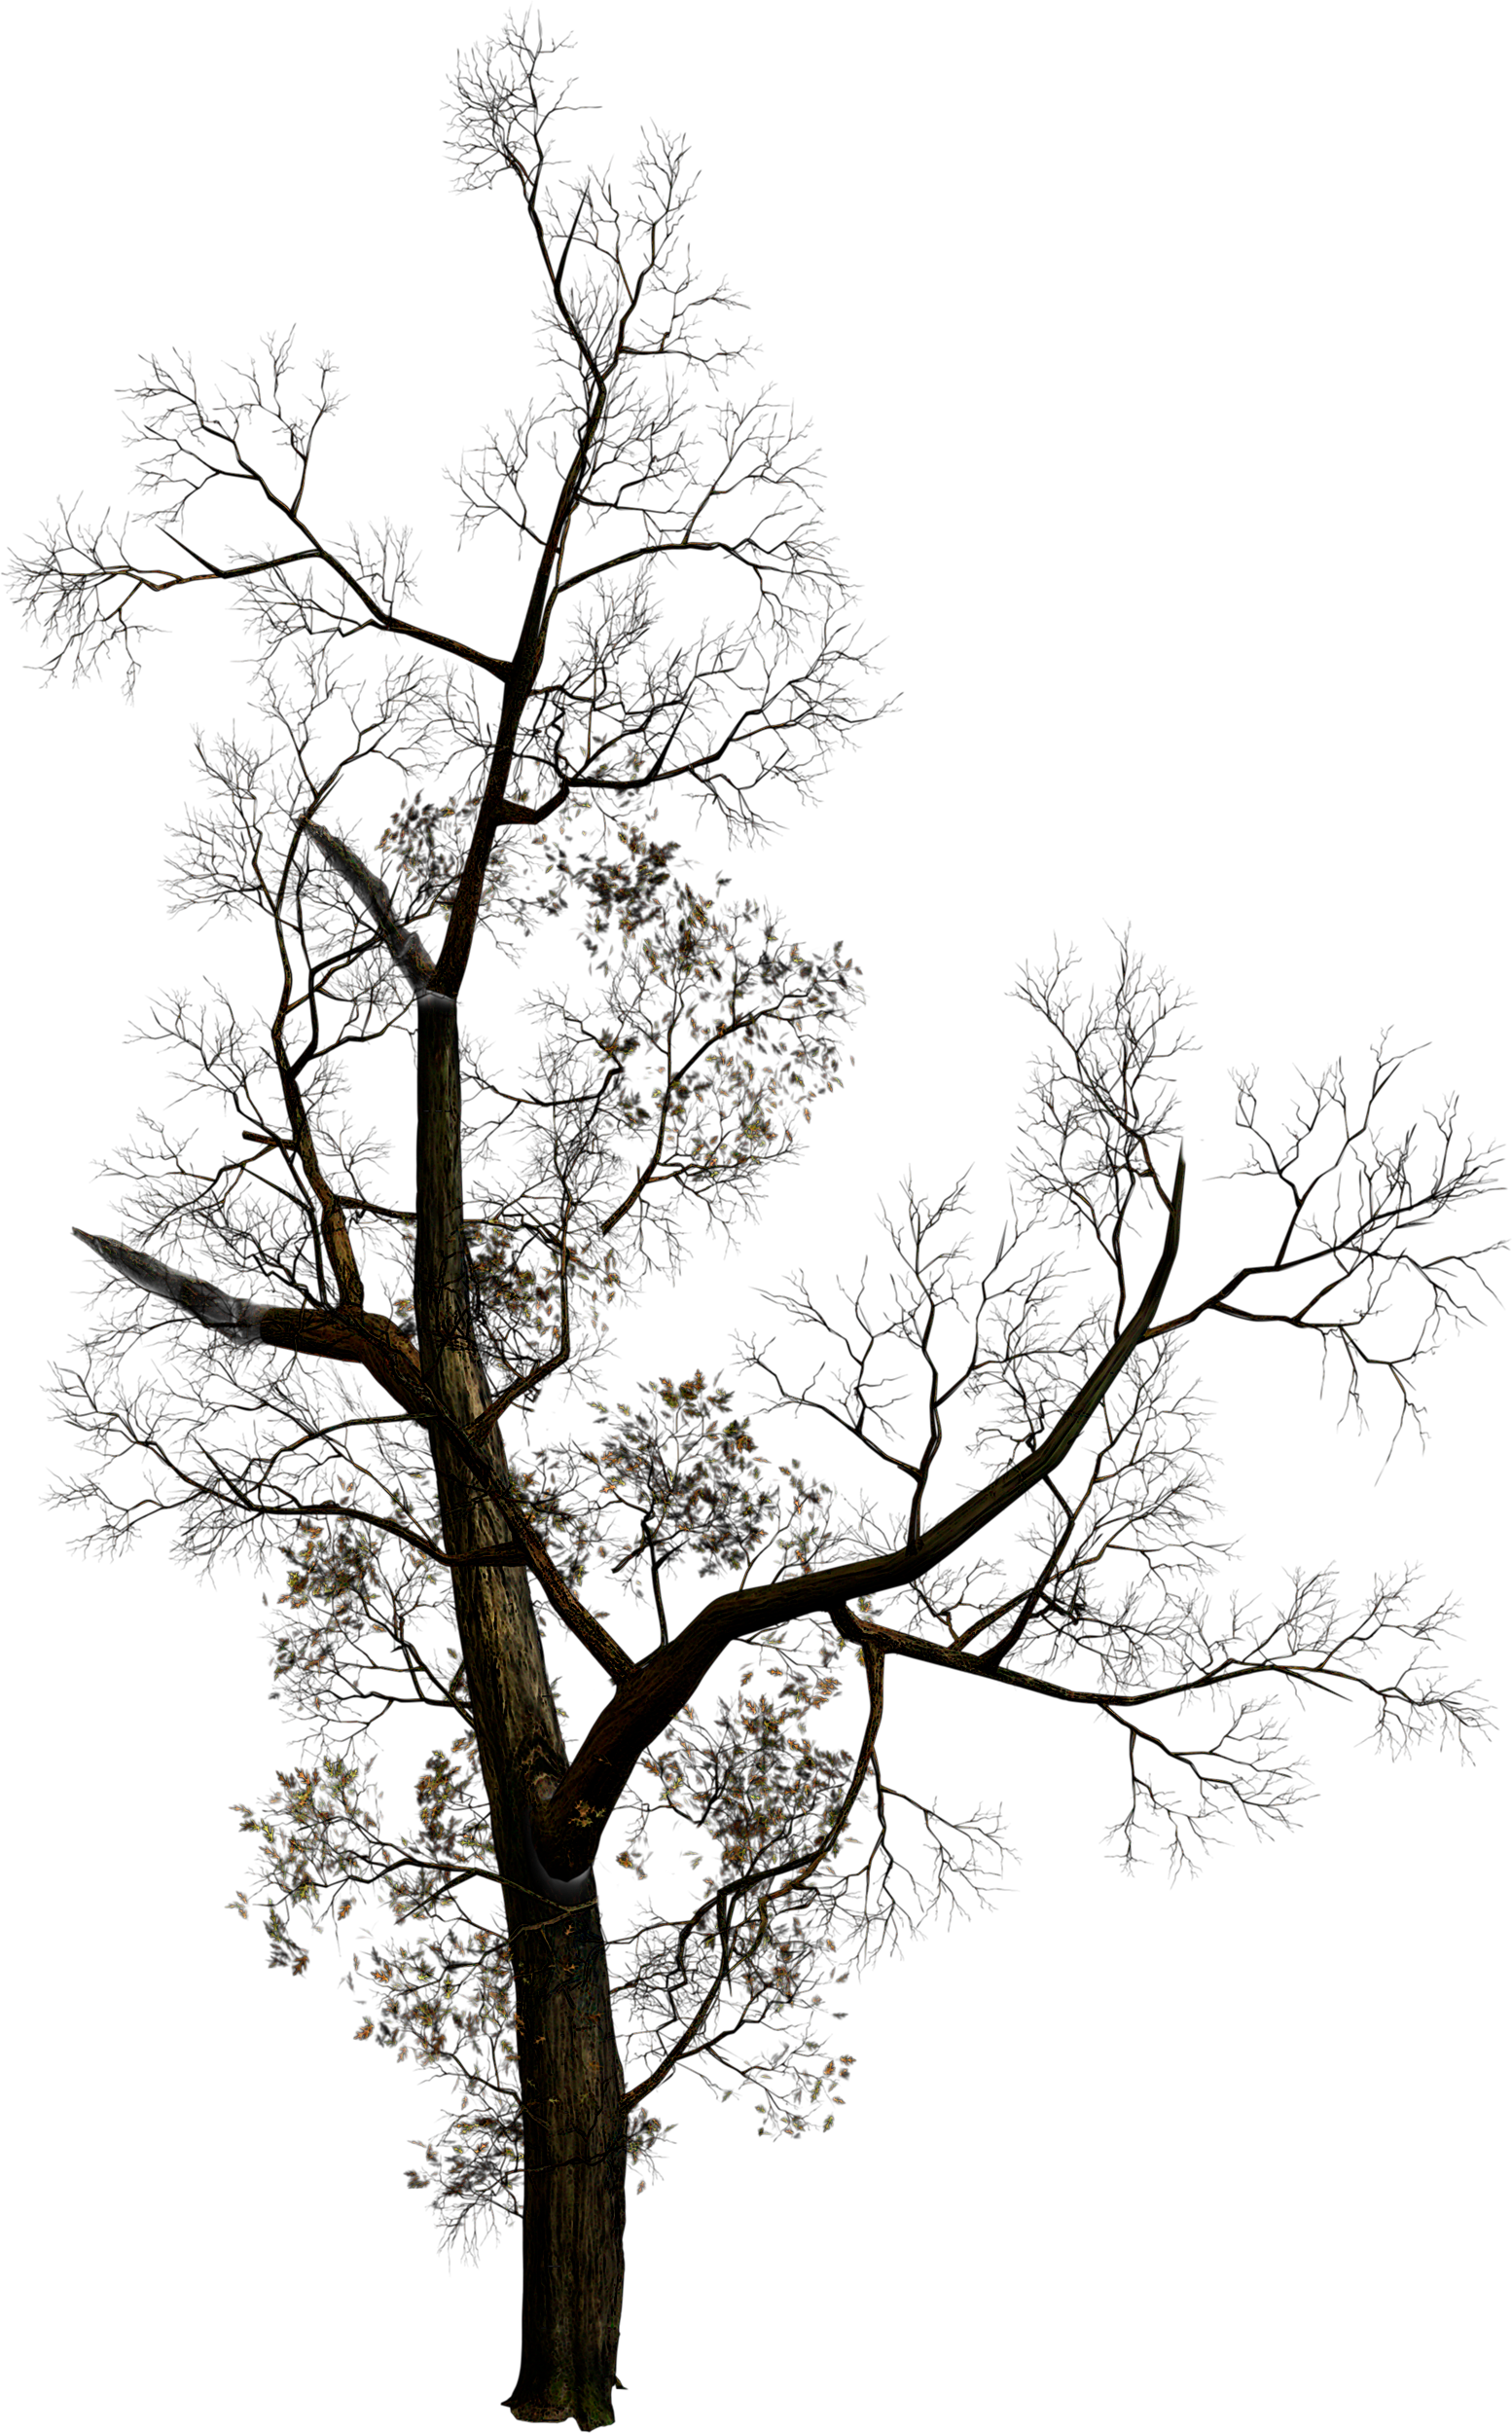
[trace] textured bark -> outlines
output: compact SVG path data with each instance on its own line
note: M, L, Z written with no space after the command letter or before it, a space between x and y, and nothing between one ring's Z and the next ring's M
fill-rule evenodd
M567 1758L523 1568L500 1563L460 1566L453 1574L459 1634L505 1903L514 1982L523 2143L523 2279L521 2367L508 2406L519 2420L611 2424L623 2276L626 2144L624 2083L611 2015L607 1959L592 1871L566 1882L551 1877L538 1857L534 1823L567 1772ZM487 1406L486 1383L472 1331L462 1220L459 1073L455 1005L432 993L419 1005L415 1308L421 1365L428 1391L455 1427L470 1430ZM431 1436L446 1545L454 1557L510 1543L510 1517L446 1427L436 1426ZM483 1440L502 1474L503 1447L491 1430Z

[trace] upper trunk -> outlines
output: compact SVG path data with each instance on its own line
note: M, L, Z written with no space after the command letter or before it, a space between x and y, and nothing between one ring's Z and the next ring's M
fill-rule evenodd
M523 2272L522 2363L510 2409L523 2421L611 2424L623 2273L626 2142L624 2082L613 2030L607 1960L592 1872L563 1883L548 1874L537 1854L534 1818L566 1772L567 1758L523 1569L461 1561L453 1574L455 1611L505 1906L513 1976L523 2156ZM454 1001L432 994L419 1002L415 1305L420 1358L428 1388L455 1426L468 1429L486 1406L487 1389L472 1328L462 1219L459 1064ZM432 1441L445 1543L453 1559L510 1543L509 1517L445 1427L435 1427ZM503 1448L493 1431L487 1450L502 1466Z

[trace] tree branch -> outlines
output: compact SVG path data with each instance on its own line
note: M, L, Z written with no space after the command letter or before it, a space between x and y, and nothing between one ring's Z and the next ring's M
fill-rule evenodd
M168 1266L144 1251L73 1227L77 1237L126 1282L184 1312L209 1330L314 1358L347 1362L364 1366L403 1408L414 1414L422 1389L418 1364L412 1344L391 1319L360 1309L282 1308L252 1301Z
M286 1042L286 1025L293 995L293 972L284 953L284 989L270 1030L270 1042L281 1087L295 1159L319 1210L319 1233L337 1285L339 1305L343 1310L360 1310L366 1301L363 1281L341 1200L324 1175L299 1075L300 1068L314 1051L313 989L310 996L311 1041L298 1061L290 1058ZM280 924L279 944L284 947Z
M435 1405L424 1385L414 1348L393 1321L368 1312L284 1309L252 1302L164 1264L145 1252L74 1228L77 1237L127 1283L178 1308L210 1330L276 1349L361 1364L417 1422L445 1428L488 1494L502 1505L515 1537L511 1544L487 1548L468 1558L473 1563L522 1564L535 1577L555 1613L614 1681L627 1681L635 1669L631 1658L575 1594L555 1566L540 1536L526 1519L498 1459Z
M607 574L611 566L632 566L637 557L657 557L658 550L729 550L734 555L739 555L732 540L652 540L644 550L628 550L623 557L605 557L594 566L587 566L564 584L556 584L558 591L570 591L578 584L585 584L593 574Z
M1148 1287L1135 1312L1038 1447L903 1548L718 1597L666 1648L643 1659L592 1727L535 1834L552 1872L571 1876L590 1864L599 1834L639 1756L685 1705L713 1662L736 1638L817 1612L832 1612L852 1598L875 1596L917 1581L1054 1472L1071 1450L1148 1331L1176 1259L1185 1177L1184 1157L1178 1154L1163 1247Z
M387 888L345 841L329 832L311 817L305 821L306 830L325 859L368 912L392 959L417 996L437 990L436 965L414 931L401 927Z
M538 811L507 800L519 731L543 659L553 596L607 395L606 379L590 357L592 397L582 421L576 453L560 486L557 506L539 554L534 581L522 622L479 811L449 922L440 961L438 986L443 994L457 996L470 958L493 843L501 824L538 824L566 799L568 788L562 783ZM551 274L558 308L570 324L558 270Z

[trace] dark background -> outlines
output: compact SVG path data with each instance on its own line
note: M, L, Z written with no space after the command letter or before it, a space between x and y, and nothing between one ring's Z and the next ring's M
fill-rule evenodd
M1311 1623L1356 1634L1356 1673L1419 1704L1268 1681L1230 1709L1206 1692L1161 1739L1186 1748L1240 1734L1258 1794L1223 1799L1109 1715L891 1655L880 1758L890 1796L870 1944L832 1996L826 2035L863 2076L998 2076L1019 2071L1021 1731L1098 1729L1102 1888L1432 1883L1431 1765L1491 1762L1494 1599L1431 1591L1432 1354L1479 1350L1503 1182L1485 1143L1493 1051L1394 1046L1391 923L1073 923L1071 702L902 697L902 351L762 352L759 277L714 277L704 114L693 111L679 167L689 198L656 277L687 288L671 362L643 362L601 490L615 502L666 458L666 528L702 501L714 431L739 419L747 484L706 513L742 552L666 561L616 599L652 680L654 767L697 766L659 795L659 817L693 872L765 907L778 937L853 958L865 987L844 1092L821 1107L802 1158L726 1209L681 1211L624 1361L709 1366L756 1347L800 1362L773 1297L809 1297L839 1315L862 1269L881 1290L909 1191L966 1227L972 1290L1043 1270L1049 1316L1108 1342L1119 1281L1060 1147L1085 1090L1042 1014L1060 953L1067 1025L1106 1084L1131 948L1140 962L1140 1119L1165 1186L1187 1153L1182 1246L1159 1319L1176 1318L1278 1248L1298 1193L1344 1153L1336 1111L1376 1106L1407 1205L1438 1204L1391 1242L1350 1371L1346 1340L1211 1312L1142 1350L1112 1393L1195 1407L1205 1519L1175 1614L1165 1575L1150 1590L1150 1658L1258 1648L1305 1590ZM437 360L294 356L290 331L176 330L172 351L90 367L90 448L54 455L50 431L78 415L78 372L62 361L26 392L30 463L52 469L18 500L10 623L15 682L124 693L124 1042L41 1045L41 1298L52 1325L41 1422L41 1730L225 1730L227 1801L256 1806L289 1751L289 1716L269 1670L285 1558L278 1537L196 1517L108 1420L139 1397L229 1444L276 1376L79 1257L67 1229L111 1233L221 1282L214 1233L143 1240L166 1148L217 1171L225 1119L205 1078L244 1033L262 1055L277 981L261 905L239 910L203 856L226 763L303 801L288 717L321 784L368 719L382 737L330 799L354 835L406 791L470 786L498 704L498 676L371 632L341 584L310 590L305 629L276 607L286 575L238 591L60 585L72 566L234 562L290 545L278 517L223 452L200 459L184 401L234 405L249 460L298 479L287 429L329 392L303 513L391 612L507 657L571 440L571 376L517 193L488 162L488 111L454 121L448 208L488 228L488 284L453 297L448 329L486 317L509 352L448 342ZM669 2135L631 2200L622 2369L627 2421L712 2421L712 2139L755 2135L746 2082L698 2060L658 2090ZM514 2327L508 2231L457 2228L412 2206L406 2221L406 2419L496 2422ZM606 166L630 249L682 131L650 112L634 144L542 43L536 80L558 170L541 204L560 235L580 165ZM342 1974L280 1981L235 1934L225 1960L228 2037L351 2037ZM370 1197L407 1207L413 1116L404 1031L340 1096ZM1016 1595L1055 1537L1046 1503L1009 1515L972 1550L971 1588ZM467 985L467 1087L512 1052L486 924ZM820 1433L802 1439L893 1543L905 1511L853 1450ZM988 1438L949 1423L925 1523L992 1474ZM541 680L562 682L604 607L587 585L558 603ZM907 1450L921 1430L921 1375L903 1348L879 1396L885 1440ZM1155 1267L1166 1217L1147 1184L1130 1199L1121 1247L1136 1293ZM573 1746L599 1684L545 1619ZM1088 1652L1066 1634L1008 1660L1081 1685ZM410 2073L405 2139L446 2115L443 2080ZM584 565L623 533L612 502L573 526ZM1080 1385L1049 1341L1025 1395ZM471 2276L491 2333L486 2369L464 2340ZM966 1284L941 1298L941 1343L965 1344ZM1069 1500L1092 1469L1092 1433L1057 1476ZM1274 1284L1243 1307L1301 1308ZM333 1410L368 1387L333 1374ZM858 1748L865 1707L835 1719Z

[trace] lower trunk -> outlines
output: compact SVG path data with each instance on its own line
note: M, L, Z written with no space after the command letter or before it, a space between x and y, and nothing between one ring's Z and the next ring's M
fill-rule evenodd
M532 1829L533 1785L557 1781L566 1764L523 1576L519 1571L463 1570L457 1581L457 1610L504 1896L512 1974L522 2150L522 2325L520 2375L507 2404L519 2420L611 2425L623 2281L626 2154L625 2088L612 2018L607 1954L592 1870L566 1883L550 1877L537 1856Z
M612 2423L623 2278L626 2156L624 2086L610 2014L607 1960L591 1878L559 1906L548 1894L509 1900L523 2139L522 2356L519 2377L508 2404L517 2419L595 2427Z

